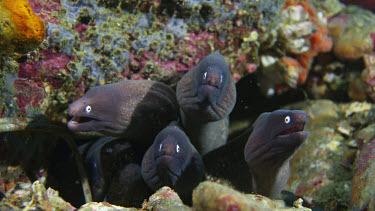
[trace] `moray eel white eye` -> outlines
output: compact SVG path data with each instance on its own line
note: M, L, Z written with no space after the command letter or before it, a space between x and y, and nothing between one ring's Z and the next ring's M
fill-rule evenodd
M179 145L177 145L176 148L177 153L179 153L180 149Z
M159 147L159 152L161 152L162 148L162 144L160 144Z
M89 105L85 107L85 111L86 113L90 113L91 111L91 105L90 107Z
M290 123L291 119L290 121L290 116L286 116L284 120L284 121L286 124Z
M206 79L207 75L207 73L206 71L203 75L203 79Z
M222 83L223 79L223 75L221 75L220 78L220 83Z

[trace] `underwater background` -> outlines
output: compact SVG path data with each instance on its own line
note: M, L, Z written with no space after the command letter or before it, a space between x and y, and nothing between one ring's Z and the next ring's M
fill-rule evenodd
M148 1L114 0L0 0L0 198L0 210L34 209L91 210L125 209L114 205L123 205L121 191L117 190L115 182L108 184L108 197L118 203L90 203L90 171L83 166L86 146L103 136L97 133L73 133L66 126L70 118L68 108L71 103L96 86L128 80L152 80L162 82L175 90L178 82L183 75L197 65L209 54L218 51L224 56L237 89L237 100L230 117L229 141L248 129L261 113L279 109L304 110L310 117L305 129L311 135L290 161L290 175L281 197L285 202L256 195L248 196L235 191L224 181L203 182L193 196L193 207L197 210L243 209L279 209L322 210L375 210L375 79L375 1L301 0L252 0L236 1L152 0ZM142 155L127 142L116 142L111 139L98 147L101 161L112 179L118 176L120 166L130 162L140 162ZM152 210L190 210L171 189L163 188L146 202L131 206ZM216 193L221 200L209 198ZM140 187L135 190L147 192Z

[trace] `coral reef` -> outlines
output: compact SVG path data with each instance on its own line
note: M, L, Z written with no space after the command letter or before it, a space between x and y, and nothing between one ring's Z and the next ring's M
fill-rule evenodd
M372 12L353 6L348 6L342 11L337 15L331 18L328 23L328 28L334 44L333 49L334 54L341 59L345 59L352 60L361 58L365 54L370 54L374 52L374 36L375 16Z
M325 15L313 9L308 1L257 1L253 0L222 4L215 2L203 2L189 1L182 4L175 2L164 3L154 2L141 3L118 1L105 2L92 0L82 1L31 0L30 4L36 14L47 23L46 38L38 50L30 53L20 64L18 79L26 80L34 90L45 88L45 93L32 98L17 101L18 115L32 116L36 111L53 116L56 121L66 121L62 109L70 100L81 94L86 90L97 85L117 82L126 79L147 79L160 81L174 87L182 74L196 65L203 57L216 50L220 50L228 62L233 77L235 81L249 74L260 72L259 76L264 92L269 94L280 93L289 88L293 88L305 82L312 61L318 52L324 52L330 49L330 39L326 37ZM5 87L4 98L13 97L26 86L16 88L8 83ZM322 3L315 3L328 11L334 11L333 7ZM273 64L266 64L267 58L272 58ZM50 69L52 63L58 63L58 67ZM38 84L43 77L43 85ZM36 105L43 105L41 110ZM277 70L269 70L275 66ZM279 77L272 78L273 74ZM3 66L10 62L6 61Z
M4 199L0 203L1 209L10 210L36 209L47 210L52 210L56 209L63 210L75 210L75 208L65 201L58 196L58 192L50 188L46 189L43 184L40 183L40 181L35 181L32 185L29 183L16 183L7 193Z
M215 182L205 181L195 188L193 194L193 207L197 210L260 210L273 208L273 210L311 210L301 206L297 206L294 208L286 208L284 202L279 200L271 200L266 197L259 195L247 195L239 192L224 185Z
M328 100L320 100L303 103L299 103L287 106L287 109L300 109L306 111L310 117L306 130L311 132L309 138L306 142L290 161L291 174L286 189L290 190L298 196L302 196L309 203L327 210L342 209L349 209L351 206L349 201L351 193L352 173L353 164L357 153L357 148L356 140L361 140L372 135L374 131L370 128L362 128L361 125L366 124L371 124L374 106L367 103L350 103L337 105Z
M26 0L4 0L0 2L0 21L1 25L0 36L0 49L1 47L0 55L11 54L15 52L20 53L25 53L29 51L34 49L41 43L45 36L45 28L43 20L36 16L33 12L28 1Z
M360 153L355 163L355 167L352 188L351 205L359 209L364 210L366 209L371 210L375 209L375 195L374 191L375 187L375 180L373 172L375 172L375 144L374 137L368 140L368 143L361 145Z
M318 53L329 52L332 46L332 40L328 35L327 20L323 13L314 9L308 0L304 1L299 1L287 0L281 11L280 20L278 27L278 39L276 44L278 49L283 56L275 56L275 52L270 51L261 55L261 61L260 86L263 93L268 96L281 93L290 88L295 88L305 82L312 63L314 58Z
M142 209L151 210L158 210L160 211L165 210L190 210L192 209L188 207L182 203L182 201L176 192L175 192L170 188L166 186L164 186L158 190L152 195L149 198L149 200L144 202L142 206Z

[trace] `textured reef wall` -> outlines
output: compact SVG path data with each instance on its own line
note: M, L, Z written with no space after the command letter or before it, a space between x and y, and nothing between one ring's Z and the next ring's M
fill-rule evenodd
M213 1L149 1L145 2L129 1L112 1L30 0L29 4L25 1L16 1L8 7L6 1L2 1L1 9L5 13L0 17L4 27L0 35L3 57L0 64L2 69L0 112L0 116L30 116L37 113L46 113L60 121L64 121L63 113L69 102L81 95L88 89L97 85L116 82L126 79L147 79L161 81L174 87L182 74L196 65L206 55L218 49L225 57L236 82L250 73L257 76L262 93L267 96L278 95L289 89L305 86L308 93L315 98L340 96L344 92L346 97L356 100L373 100L371 63L360 60L373 52L374 40L373 24L374 14L355 7L345 7L336 1L246 1L221 3ZM349 70L342 65L348 60L365 65ZM318 55L323 53L330 55L314 63ZM16 4L24 4L24 9L15 11ZM21 23L14 18L17 14L26 20ZM361 74L361 79L351 80Z
M100 84L111 83L126 79L147 79L161 81L174 86L184 72L195 66L205 56L217 49L227 58L235 82L249 74L258 74L263 92L268 95L278 94L289 88L295 88L305 82L314 57L320 52L326 52L331 49L332 41L328 36L327 17L323 12L316 9L313 4L307 1L247 1L222 3L213 1L149 1L145 2L129 1L95 1L83 0L77 1L65 0L57 1L31 0L28 6L40 18L44 21L45 31L44 40L36 49L25 54L12 54L8 51L1 50L8 55L1 60L3 89L0 107L0 116L30 116L37 113L46 113L63 122L63 111L71 100L83 94L85 90ZM17 49L32 50L36 46L31 44L25 46L17 37L18 43L8 43L7 49ZM5 31L0 37L5 40L12 35ZM28 29L17 28L17 33L26 33ZM3 16L3 22L7 23L8 17ZM13 15L12 10L8 10L8 16ZM37 27L29 24L28 27Z

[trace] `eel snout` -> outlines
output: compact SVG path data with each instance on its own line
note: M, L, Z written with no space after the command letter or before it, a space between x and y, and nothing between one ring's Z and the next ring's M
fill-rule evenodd
M293 124L291 124L291 126L284 130L279 133L278 135L286 135L294 133L301 132L303 131L308 120L308 116L306 113L302 112L300 113L298 113L293 116Z

